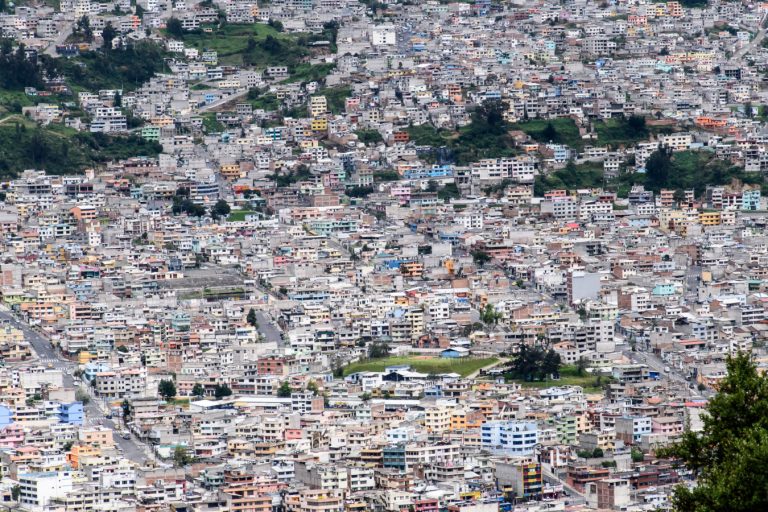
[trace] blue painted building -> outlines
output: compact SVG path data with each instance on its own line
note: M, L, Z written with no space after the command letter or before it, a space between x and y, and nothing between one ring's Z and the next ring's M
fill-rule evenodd
M741 210L747 210L752 211L760 209L761 196L761 192L758 188L753 190L747 190L743 191L742 196L742 203Z
M469 349L461 347L452 347L444 350L440 352L440 358L458 358L467 357L470 353Z
M90 362L85 365L84 369L83 374L84 379L89 382L93 380L97 373L110 371L112 367L108 364L103 362Z
M64 423L76 425L83 425L84 421L84 414L83 403L78 401L70 403L64 403L60 404L59 415L59 419L61 423Z
M676 287L675 283L658 283L653 289L652 294L658 296L665 296L674 295Z
M4 428L8 426L13 423L13 413L10 408L4 405L0 405L0 429Z
M397 445L395 446L388 446L384 448L382 452L383 458L383 466L386 468L391 468L401 470L406 470L405 445Z

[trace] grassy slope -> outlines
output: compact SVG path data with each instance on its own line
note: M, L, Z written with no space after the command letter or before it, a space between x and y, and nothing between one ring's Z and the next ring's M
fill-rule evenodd
M579 150L583 148L584 142L574 121L570 118L559 118L550 120L536 119L514 124L511 128L523 131L535 140L542 143L547 143L551 142L544 136L544 132L548 124L552 124L558 135L552 142L566 145L572 148Z
M530 382L517 379L511 379L507 378L507 382L516 382L520 384L524 387L542 389L555 386L565 386L570 385L583 387L586 391L591 392L600 391L601 387L598 384L598 376L586 372L583 376L579 376L576 367L572 365L564 365L561 369L560 380L555 380L549 379L542 381L538 381ZM610 377L604 375L601 379L601 384L610 382Z
M436 358L422 359L412 356L404 356L394 357L371 360L367 360L351 364L344 368L344 375L362 371L373 371L378 372L382 371L387 367L397 365L410 365L412 370L424 373L457 373L465 376L470 374L479 369L497 362L497 358L463 358L459 359L441 358Z
M577 189L602 187L604 174L602 162L588 162L571 166L551 172L545 175L537 175L535 179L535 190L538 195L542 195L549 190L558 189L576 190Z
M69 174L113 160L123 159L133 156L156 156L161 150L159 144L148 142L136 136L127 137L108 136L100 134L80 133L59 125L38 128L32 123L19 116L13 116L6 119L0 126L0 175L12 175L24 170L34 168L48 171L53 174Z

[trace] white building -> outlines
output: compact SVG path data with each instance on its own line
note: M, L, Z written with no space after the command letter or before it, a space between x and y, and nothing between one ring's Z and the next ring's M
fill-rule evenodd
M483 448L493 452L518 456L529 455L533 453L538 441L538 428L535 422L509 421L489 421L482 424L481 431L481 444Z
M29 510L48 510L50 501L55 498L63 497L68 493L72 491L72 477L70 473L63 471L59 472L55 471L40 473L32 473L20 475L19 480L20 495L19 499L22 507Z

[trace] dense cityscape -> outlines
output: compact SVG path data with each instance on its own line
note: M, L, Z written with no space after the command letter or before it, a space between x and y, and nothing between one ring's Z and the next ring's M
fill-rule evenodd
M768 38L768 3L724 1L384 0L0 0L0 510L39 512L314 512L685 511L768 510L768 350Z

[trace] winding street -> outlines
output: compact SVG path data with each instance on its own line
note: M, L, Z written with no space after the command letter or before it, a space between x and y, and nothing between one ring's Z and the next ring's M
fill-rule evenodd
M125 457L138 464L144 464L149 458L150 449L133 437L129 440L123 439L119 434L122 428L118 420L107 419L108 405L101 402L99 398L93 396L88 386L79 382L76 383L72 372L78 367L76 363L65 358L53 348L49 340L42 333L16 318L7 308L0 307L0 323L8 325L21 330L40 363L44 365L50 365L54 368L62 370L64 386L68 388L82 388L88 393L90 400L84 405L85 417L84 425L92 425L99 424L112 429L115 442Z

